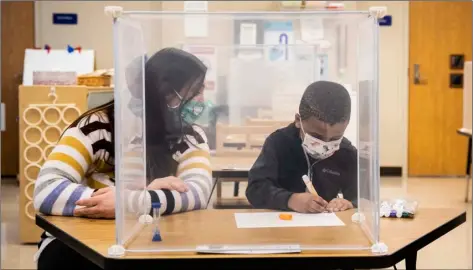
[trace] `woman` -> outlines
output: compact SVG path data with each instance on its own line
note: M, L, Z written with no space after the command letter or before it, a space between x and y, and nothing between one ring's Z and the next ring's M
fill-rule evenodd
M183 120L181 113L186 105L203 90L206 67L198 58L184 51L173 48L165 48L154 55L145 63L145 87L146 123L147 179L148 183L147 208L155 201L161 202L163 214L201 209L206 207L211 187L211 173L207 140L202 131ZM92 218L115 218L114 147L114 100L85 113L68 128L44 164L35 183L34 205L38 212L49 215L78 216ZM37 255L39 269L99 269L98 267L45 232L42 237ZM132 69L126 76L130 91L135 98L141 99L140 91L134 91ZM134 76L135 81L139 81L140 76Z

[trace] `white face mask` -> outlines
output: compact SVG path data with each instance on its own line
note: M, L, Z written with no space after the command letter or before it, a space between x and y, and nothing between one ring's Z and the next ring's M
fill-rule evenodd
M302 130L304 134L304 138L302 144L303 149L307 152L306 153L315 159L322 160L320 159L325 159L331 156L340 148L340 144L343 138L343 137L337 140L328 142L323 141L312 136L306 133L303 128L302 122L300 122Z

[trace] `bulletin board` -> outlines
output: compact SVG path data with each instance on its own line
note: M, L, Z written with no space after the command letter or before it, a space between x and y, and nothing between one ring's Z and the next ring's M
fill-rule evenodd
M35 212L33 203L34 185L40 169L59 138L68 125L74 121L81 114L87 110L87 98L88 88L79 86L58 86L54 87L44 86L20 86L19 91L19 127L20 141L19 146L20 158L19 162L20 166L19 183L20 181L20 203L19 207L20 227L20 241L23 243L37 243L40 239L41 229L35 225Z

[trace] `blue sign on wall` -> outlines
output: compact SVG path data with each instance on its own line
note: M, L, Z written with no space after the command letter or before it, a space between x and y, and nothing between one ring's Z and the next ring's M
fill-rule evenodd
M387 15L382 18L378 19L378 22L380 26L391 26L392 24L392 17L391 15Z
M78 15L75 13L53 13L53 24L73 25L77 25L78 21Z

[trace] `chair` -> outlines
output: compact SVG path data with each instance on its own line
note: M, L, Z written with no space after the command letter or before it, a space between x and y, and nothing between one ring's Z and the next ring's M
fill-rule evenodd
M245 158L256 158L259 154L267 136L273 132L277 127L271 125L261 126L252 126L248 125L238 126L231 126L218 123L216 126L216 143L215 156L218 157ZM249 208L250 206L247 200L236 198L239 193L239 183L249 180L246 178L217 178L217 201L214 205L214 208ZM222 182L234 182L234 187L233 198L222 198Z

